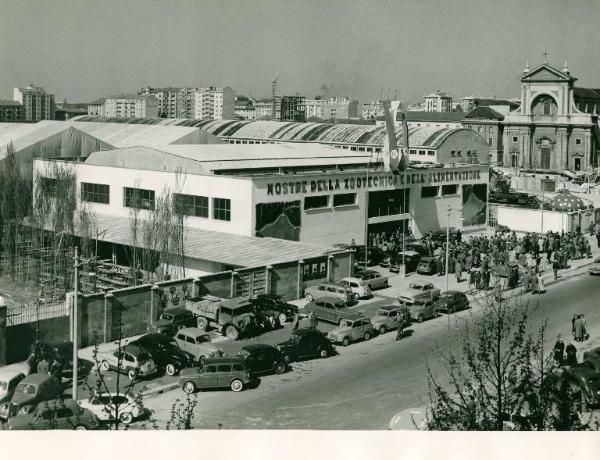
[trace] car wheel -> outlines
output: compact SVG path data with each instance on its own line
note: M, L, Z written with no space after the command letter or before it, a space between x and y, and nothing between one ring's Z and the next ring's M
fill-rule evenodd
M109 361L103 360L101 364L101 366L102 370L107 371L111 370L110 369L110 366L108 362Z
M310 293L305 295L307 296L305 297L308 302L311 302L313 299L313 297Z
M74 429L76 430L83 431L87 431L87 427L85 425L79 424L81 425L77 425Z
M342 341L342 345L344 346L348 346L350 343L350 341L348 337L344 337Z
M364 340L367 341L370 339L370 334L369 332L365 332L364 336Z
M177 372L177 369L175 365L170 363L166 365L165 370L166 374L170 376L174 376Z
M231 340L237 340L239 337L239 333L238 329L234 326L233 325L229 325L225 330L225 335Z
M230 385L231 390L235 392L239 392L243 390L244 386L241 380L237 379L236 379L232 381Z
M424 320L424 316L421 314L419 314L417 318L417 322L420 323L422 323Z
M283 358L286 364L290 364L292 360L290 355L284 355L284 357Z
M280 361L281 362L275 362L274 365L274 370L276 374L282 374L285 372L286 368L286 367L285 363Z
M191 394L195 392L196 391L196 387L194 383L191 381L187 381L183 386L183 391L188 394Z
M278 316L279 323L282 325L286 323L287 321L287 317L285 313L281 312Z
M119 416L120 421L125 424L128 425L133 422L133 417L132 413L128 412L123 412L125 413L121 413Z
M380 325L379 332L381 334L385 334L386 332L386 328L383 324L381 327Z
M131 381L135 380L137 376L137 372L135 370L131 369L132 370L129 370L127 374L129 378Z
M319 356L322 358L327 358L329 355L329 353L327 349L323 348L322 347L319 351Z
M197 320L197 327L201 329L206 330L208 325L207 322L206 318L202 317L199 317Z

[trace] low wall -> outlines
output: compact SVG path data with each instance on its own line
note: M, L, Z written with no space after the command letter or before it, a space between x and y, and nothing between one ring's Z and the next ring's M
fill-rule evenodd
M510 229L515 231L544 233L550 230L557 232L566 232L570 231L570 220L569 213L563 212L512 207L497 206L497 224L506 226Z
M32 344L37 340L48 343L57 343L70 341L69 316L62 316L43 320L38 322L28 323L5 327L6 356L6 364L26 360L29 354ZM0 337L2 333L0 330Z

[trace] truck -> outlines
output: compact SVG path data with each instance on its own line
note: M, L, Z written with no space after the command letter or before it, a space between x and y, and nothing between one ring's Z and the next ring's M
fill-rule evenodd
M256 328L256 317L253 311L253 307L248 298L238 297L227 299L206 295L202 297L186 299L185 308L193 312L197 319L197 326L202 329L207 330L210 328L215 329L225 336L232 340L236 340L245 335L252 333Z

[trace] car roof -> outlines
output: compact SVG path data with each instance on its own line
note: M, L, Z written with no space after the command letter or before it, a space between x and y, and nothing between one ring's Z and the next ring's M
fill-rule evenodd
M142 336L133 342L132 344L134 344L138 342L142 342L153 341L163 343L167 343L172 341L172 338L160 333L150 333Z
M33 373L26 376L26 377L21 383L38 385L46 382L50 380L55 379L52 375L48 374L40 373Z
M123 351L133 354L139 354L147 352L141 347L132 343L128 344L123 347L122 346Z
M206 331L206 330L196 327L187 327L179 330L177 333L185 333L188 335L199 336L204 335L208 335Z
M42 401L38 403L38 407L41 405L50 409L53 409L57 407L71 407L69 408L79 407L78 403L72 399L54 399L50 400Z
M404 250L406 251L402 251L398 252L398 255L402 255L402 254L411 256L420 255L418 252L409 250Z
M204 362L204 366L211 364L225 364L242 363L242 365L245 361L243 357L237 356L231 356L231 357L209 358L205 359Z
M0 381L10 380L20 374L24 375L26 374L22 371L15 369L0 369Z
M271 350L277 349L276 348L270 345L264 344L250 344L245 346L241 348L250 351Z
M318 334L322 335L322 332L319 331L313 328L307 327L303 328L301 328L293 330L292 333L294 333L297 335L301 335Z
M363 281L362 279L355 277L346 277L341 280L342 281L350 281L359 282Z

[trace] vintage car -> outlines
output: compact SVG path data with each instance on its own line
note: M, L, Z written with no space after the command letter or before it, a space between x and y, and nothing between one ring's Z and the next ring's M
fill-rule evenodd
M386 305L388 306L383 306L378 309L374 317L371 318L371 322L375 330L382 334L390 330L398 329L400 327L407 327L410 323L410 310L404 305Z
M25 374L19 371L15 370L8 370L0 369L0 404L10 401L19 383L25 378Z
M436 310L440 312L455 313L453 312L464 310L469 308L469 302L464 292L453 290L442 292L439 298L435 303Z
M388 277L383 275L375 270L366 270L355 276L364 281L371 290L389 287Z
M416 300L413 302L407 302L403 304L409 309L411 319L420 323L425 320L434 318L438 316L437 310L436 310L434 302L431 300Z
M239 392L255 383L257 379L251 375L248 369L244 358L240 356L235 357L224 357L211 359L207 359L203 367L198 369L198 367L185 369L180 373L179 382L184 392L190 394L203 389L229 388L235 392Z
M298 307L285 301L281 296L273 294L260 294L250 299L251 303L260 310L266 309L275 311L280 324L283 325L287 321L292 320L298 312Z
M360 318L358 319L345 319L341 321L339 326L328 332L327 337L332 343L340 343L345 346L347 346L352 342L363 339L366 341L375 335L375 330L371 321L367 318Z
M349 287L353 293L356 299L365 298L371 298L373 295L369 287L363 279L352 277L345 277L340 282L341 285Z
M349 303L354 300L354 295L349 287L334 283L321 283L321 284L305 288L305 297L308 302L324 297L335 297L347 303Z
M399 292L398 296L400 301L411 303L417 300L430 300L434 301L438 299L440 295L440 289L434 287L434 286L431 282L423 281L415 281L410 283L408 289Z
M8 421L8 430L64 430L68 429L73 430L91 430L99 427L99 419L90 410L80 407L78 403L71 399L55 399L38 403L36 407L30 411L24 412L12 417Z
M355 319L363 316L359 312L349 309L346 303L338 298L334 297L320 297L307 304L304 308L303 312L305 315L309 315L313 312L315 313L318 320L339 324L342 319Z
M288 340L276 345L284 357L286 363L308 358L326 358L335 354L335 350L332 344L323 333L318 330L311 328L300 328L292 331Z
M213 358L222 356L223 352L217 346L213 344L211 336L202 329L193 327L191 328L184 328L178 331L174 338L180 349L193 356L195 360L201 363L207 358Z
M405 273L408 273L416 271L418 266L421 259L421 255L415 251L406 250L393 254L390 258L389 271L393 273L399 273L401 264L405 264Z
M197 325L197 320L192 312L183 308L173 307L164 310L154 325L154 329L158 332L169 336L173 336L180 329L184 327L192 327Z
M238 354L244 358L247 366L248 371L252 374L257 374L270 373L281 374L285 372L287 368L287 365L282 354L277 348L270 345L262 344L251 344L243 347Z
M132 380L154 376L157 372L157 367L148 351L136 345L128 344L111 353L107 353L103 356L101 362L101 368L105 371L114 370L118 372L126 374Z
M18 384L11 398L10 402L3 403L0 407L0 419L5 421L14 416L25 406L36 406L39 402L57 398L61 396L62 392L60 384L56 378L48 374L34 373L29 375Z
M437 263L435 257L422 257L419 262L416 271L418 274L427 275L432 275L437 273Z
M94 394L87 399L79 400L79 405L83 408L89 410L100 420L106 422L113 422L118 417L119 421L126 425L130 424L136 419L142 416L145 412L143 406L130 394L122 394L116 393L103 392Z
M183 368L191 367L194 359L193 355L182 350L175 339L159 333L152 333L145 335L130 343L138 346L148 351L157 367L161 371L171 376L175 375Z

